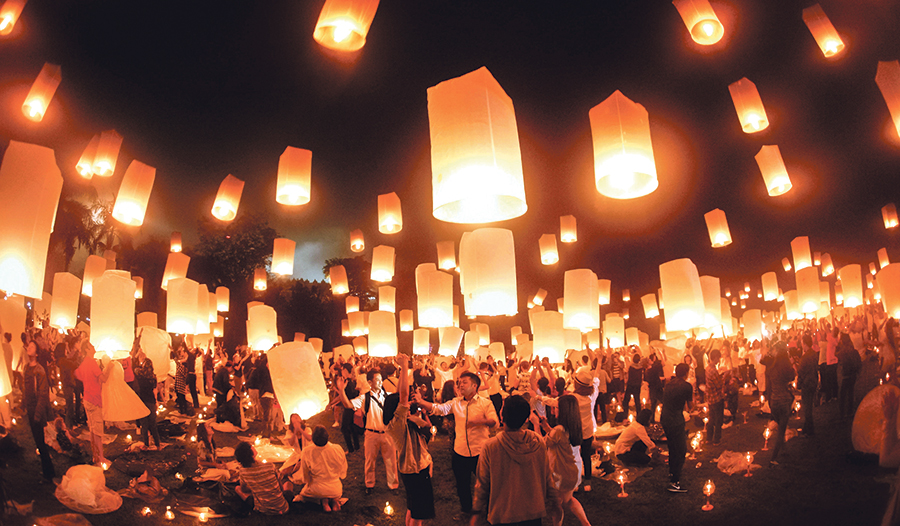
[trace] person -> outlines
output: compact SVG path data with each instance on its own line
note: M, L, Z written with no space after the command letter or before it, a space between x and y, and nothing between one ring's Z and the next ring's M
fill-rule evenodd
M649 408L651 411L651 421L658 405L662 401L663 393L663 384L664 372L662 362L656 352L652 352L649 357L650 362L650 366L646 371L645 376L648 383L649 399Z
M227 393L231 388L231 382L230 377L233 371L233 365L231 360L226 359L226 362L216 371L213 382L213 393L214 393L217 406L225 405Z
M775 439L769 466L778 466L778 458L783 445L786 430L791 413L794 398L789 385L796 377L788 355L788 350L785 342L776 342L775 347L775 355L771 366L767 368L767 381L769 382L770 396L769 400L772 420L777 424Z
M596 419L594 409L599 393L599 387L600 381L598 377L600 368L599 360L596 369L592 372L582 367L574 376L574 396L578 402L582 425L582 443L580 447L580 451L583 467L583 488L586 493L592 491L591 482L592 475L591 460L593 453L593 436L596 429Z
M112 367L101 370L94 356L95 352L93 345L82 336L78 343L79 353L83 353L83 358L81 364L75 371L75 375L84 385L83 402L87 418L87 425L90 432L93 461L96 465L110 465L109 460L105 458L103 450L104 422L102 411L102 402L101 385L111 375Z
M292 413L289 418L289 423L287 432L283 441L292 448L292 453L288 459L283 463L280 469L280 473L282 477L288 479L293 484L300 484L306 482L302 477L302 471L300 468L300 461L303 449L307 448L312 442L312 436L305 423L298 413Z
M187 416L193 416L194 409L189 409L186 397L188 392L187 381L187 366L188 356L183 344L182 344L175 353L175 360L176 368L175 381L176 405L178 413Z
M364 409L364 420L365 436L364 440L365 456L365 492L367 496L373 491L376 479L375 474L376 461L379 453L384 461L388 488L393 491L399 487L399 480L397 475L396 452L391 441L385 434L385 427L383 417L383 411L386 394L382 387L382 375L378 369L373 368L366 372L367 381L370 387L370 391L351 400L346 395L344 379L339 377L337 381L338 392L344 407L353 411Z
M451 459L451 466L455 477L457 493L463 515L470 515L473 508L471 478L476 472L482 450L489 437L489 429L498 425L498 418L492 402L488 399L476 395L480 387L480 378L470 370L461 374L457 382L457 387L460 395L439 404L432 404L425 400L417 392L416 401L421 407L435 415L442 416L453 414L455 423L455 432L454 449Z
M116 360L111 360L108 356L104 355L101 361L105 369L111 369L109 374L101 386L102 412L104 421L113 422L122 422L142 419L148 416L150 411L139 397L125 381L123 368L120 362Z
M132 351L134 376L138 388L137 394L149 411L148 415L138 420L141 430L142 442L150 449L150 435L154 439L156 448L162 448L157 426L156 399L155 391L157 386L157 381L152 362L140 346L139 336L134 341Z
M275 398L274 389L268 364L268 359L266 354L261 354L257 360L255 370L259 372L257 388L259 389L259 400L262 411L262 420L264 424L264 429L263 436L270 437L276 432L276 427L277 411L274 406L275 402ZM244 368L248 368L246 364L250 360L246 360ZM235 388L236 392L240 389L236 384ZM239 378L236 374L234 378Z
M49 399L49 384L44 367L39 364L37 358L38 348L36 343L32 340L26 345L26 356L27 362L23 372L23 404L26 410L33 438L41 460L43 478L48 482L55 477L55 471L48 446L45 440L44 429L48 421L52 419L52 412Z
M900 411L900 401L895 390L889 389L884 392L882 403L883 417L883 432L884 438L881 443L879 454L879 465L884 468L900 468L900 443L897 432L898 411ZM900 523L900 470L898 470L891 488L891 494L881 526L893 526Z
M546 418L541 418L540 423L546 434L543 438L544 445L547 449L550 467L556 481L560 502L564 511L567 510L576 517L582 526L591 526L580 503L574 496L574 490L581 484L582 462L580 450L582 428L581 417L578 401L573 395L563 394L557 398L557 425L551 428ZM564 514L561 514L554 526L561 526Z
M79 383L74 374L75 370L79 364L75 360L76 351L70 341L66 341L57 345L56 349L60 380L66 407L65 422L68 428L73 428L81 419L81 414L83 411L81 400L81 390L77 384Z
M625 393L621 404L627 416L629 412L630 400L633 399L635 407L635 414L639 413L641 409L641 401L640 392L644 374L640 363L641 359L640 353L635 353L632 357L632 362L629 366L627 372L627 377Z
M230 379L222 404L218 404L214 411L215 418L217 423L229 422L237 428L245 429L245 425L240 402L240 398L237 392L237 388L240 378L236 376Z
M663 428L667 441L669 453L669 468L670 482L666 489L674 493L683 493L687 491L681 484L681 476L687 450L685 423L683 412L686 406L689 411L692 407L693 393L692 386L685 380L691 368L687 363L679 363L675 369L675 377L667 382L664 391L660 422Z
M507 397L502 408L503 430L485 443L478 466L470 526L476 526L485 524L506 525L539 526L549 511L556 525L562 512L559 501L559 493L554 482L547 451L540 437L535 432L522 428L531 413L530 404L520 394Z
M255 511L269 515L282 515L289 511L288 501L282 489L282 485L277 468L271 463L261 463L256 461L256 451L249 442L240 442L235 449L235 459L240 463L239 474L240 485L236 488L239 495L245 500L252 497Z
M319 425L314 428L311 436L312 446L304 448L300 460L300 470L306 483L299 495L305 500L319 501L325 512L337 511L341 509L342 484L341 480L347 476L347 466L346 453L336 444L329 442L327 429L323 426Z
M841 374L841 378L839 394L839 406L841 418L852 418L855 410L854 391L855 385L860 371L862 367L862 362L859 354L855 348L849 334L842 333L839 340L836 353Z
M725 385L723 377L718 370L719 363L721 359L721 351L718 349L712 349L709 354L709 363L705 369L706 387L705 393L708 406L708 419L706 431L708 440L714 445L720 444L724 415L725 395Z
M212 468L223 468L225 465L219 462L216 450L216 442L214 436L214 431L210 424L210 421L199 422L196 428L198 459L198 464L203 467Z
M354 422L355 412L345 409L342 413L340 427L347 449L348 454L360 449L359 438L359 433ZM354 399L360 395L359 391L356 387L355 381L351 381L354 377L353 368L352 364L346 362L341 364L340 369L340 375L345 381L345 394L348 399Z
M802 342L803 352L798 370L798 379L797 384L801 392L801 404L804 416L804 422L802 428L802 433L807 436L814 436L813 408L815 404L818 382L818 377L817 373L819 353L814 350L812 337L808 334L804 334L801 341Z
M203 353L197 346L192 348L186 348L185 351L186 358L185 363L186 370L185 379L192 401L192 406L195 412L200 406L198 395L196 362L198 357Z
M647 433L646 426L650 423L652 416L652 410L645 408L640 411L637 417L622 433L617 439L614 446L614 455L626 465L643 466L649 464L651 457L647 452L651 453L657 449Z

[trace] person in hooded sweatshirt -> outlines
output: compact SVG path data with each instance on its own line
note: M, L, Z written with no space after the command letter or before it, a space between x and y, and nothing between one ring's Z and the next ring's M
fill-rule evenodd
M501 413L504 430L486 442L479 458L473 504L473 513L470 524L476 526L487 524L502 525L541 526L543 517L549 512L553 518L559 517L562 512L546 449L539 435L522 427L530 415L530 405L521 395L512 395L505 400Z

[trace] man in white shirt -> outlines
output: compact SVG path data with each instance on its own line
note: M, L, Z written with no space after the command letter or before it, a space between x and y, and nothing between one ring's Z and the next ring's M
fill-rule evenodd
M643 409L639 413L635 421L630 424L617 439L614 448L614 452L618 459L627 465L645 465L649 463L651 459L647 452L653 452L656 448L655 444L649 437L645 428L649 424L652 414L651 409Z

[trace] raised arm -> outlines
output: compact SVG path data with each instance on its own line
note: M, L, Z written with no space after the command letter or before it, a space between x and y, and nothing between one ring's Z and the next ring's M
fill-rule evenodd
M399 396L399 405L409 407L410 404L409 399L409 373L408 375L409 357L406 355L401 353L396 356L396 362L400 365L398 390Z

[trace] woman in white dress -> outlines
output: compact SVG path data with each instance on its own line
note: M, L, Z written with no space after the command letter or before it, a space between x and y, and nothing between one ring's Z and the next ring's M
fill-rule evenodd
M149 410L140 398L124 380L124 369L119 362L111 360L107 355L100 360L104 367L112 367L108 379L101 385L102 409L102 415L105 422L120 422L136 420L149 415Z

